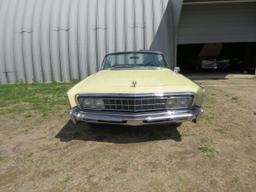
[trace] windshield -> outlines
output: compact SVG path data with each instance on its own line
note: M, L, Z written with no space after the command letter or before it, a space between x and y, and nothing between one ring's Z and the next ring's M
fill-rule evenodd
M167 65L162 54L150 53L121 53L119 54L111 54L106 56L103 62L102 69L118 69L137 68L157 68L161 67L167 68Z

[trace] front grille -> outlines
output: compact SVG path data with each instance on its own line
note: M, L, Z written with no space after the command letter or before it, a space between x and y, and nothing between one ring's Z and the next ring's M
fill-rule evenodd
M162 110L166 109L166 104L167 98L151 97L153 98L104 98L104 100L105 110L116 111L135 112L147 111L158 110Z
M190 107L192 105L193 95L194 94L190 94L186 95L182 94L181 95L175 94L177 95L168 95L158 96L152 95L148 96L116 96L84 95L78 95L77 100L79 108L83 110L98 110L103 111L124 112L138 112L159 111L176 109L180 109L182 108L172 107L168 107L167 102L170 98L179 98L184 96L186 97L190 97L192 98ZM90 101L93 100L97 103L97 100L100 100L100 103L102 103L99 108L94 102L95 105L86 105L85 107L84 101Z

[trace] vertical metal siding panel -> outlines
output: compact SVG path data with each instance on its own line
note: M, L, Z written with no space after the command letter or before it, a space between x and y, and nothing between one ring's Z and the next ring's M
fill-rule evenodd
M35 77L35 81L40 82L44 81L43 80L42 68L41 64L41 60L40 41L40 36L41 32L40 28L41 22L40 24L43 2L45 0L36 0L36 4L34 10L33 20L32 31L32 47L33 61Z
M52 81L51 70L50 51L50 38L49 40L50 32L50 15L52 4L51 5L52 0L45 0L44 3L41 21L41 49L42 63L43 69L44 81L48 82Z
M51 14L50 39L51 61L53 72L53 80L58 82L62 80L61 75L60 53L59 42L59 30L60 12L61 4L62 0L54 0L53 5L51 6L53 6Z
M108 0L107 7L107 52L114 52L115 50L115 19L115 4L115 0Z
M61 9L60 24L59 28L60 42L59 47L60 45L60 56L62 72L62 77L64 82L68 82L71 80L70 75L69 53L69 49L68 34L69 29L70 29L68 25L69 11L70 1L68 0L62 0L61 2L62 6Z
M155 20L155 9L154 0L151 0L152 10L152 31L155 36L155 25L156 27Z
M34 81L33 63L32 58L32 19L34 7L35 0L28 0L26 5L25 12L23 28L23 51L25 68L26 80L30 83Z
M162 9L161 0L155 0L153 1L154 11L154 33L155 35L159 27L162 17Z
M69 45L70 61L71 75L71 79L79 79L79 73L78 56L78 50L77 46L78 42L78 36L77 32L78 28L78 10L79 0L71 0L70 12L69 27L70 27L69 34Z
M6 74L5 57L5 46L4 42L5 38L5 34L6 18L9 3L8 1L4 1L1 5L0 10L0 73L1 83L6 84L4 83L8 83L7 75Z
M124 0L123 4L124 8L123 16L124 14L123 18L124 16L123 20L124 24L124 30L123 28L124 32L124 51L127 51L128 44L127 46L128 42L127 41L127 32L128 28L127 23L127 10L126 3L127 5L127 0Z
M89 51L89 73L92 74L96 72L97 70L97 63L96 65L97 59L96 61L97 53L96 47L97 39L97 29L96 31L97 25L97 0L93 0L95 1L89 1L89 15L88 17L89 21L88 25L89 31L89 43L87 48Z
M26 0L19 0L18 3L19 3L18 5L17 12L15 20L16 20L15 27L15 31L14 48L15 58L15 62L17 73L17 77L18 77L17 81L20 82L26 82L26 80L23 54L23 43L22 38L23 22L24 14L25 10Z
M104 9L105 9L104 14L104 18L105 32L105 37L104 41L105 47L105 54L109 53L108 52L108 42L107 37L108 31L108 27L107 22L108 24L107 19L108 19L107 16L107 12L108 0L105 0L105 4Z
M124 23L125 25L124 18L124 8L125 3L124 0L117 0L116 3L116 21L115 26L116 24L116 29L117 35L116 33L116 38L117 44L116 42L117 47L117 51L124 51L125 49L125 38Z
M126 16L127 22L126 20L127 26L127 38L126 36L127 40L127 50L130 51L134 50L135 48L134 31L135 25L134 20L135 22L134 9L134 1L132 0L126 0Z
M87 55L88 40L87 35L88 37L88 19L89 1L91 0L80 0L79 10L78 15L79 15L78 34L78 42L79 56L80 76L82 79L86 77L88 74L88 53Z
M146 21L145 12L146 12L145 9L145 1L143 0L141 0L142 4L142 14L143 28L143 50L147 49L146 48L146 22L145 19Z
M6 29L5 46L5 62L8 80L10 84L16 82L16 72L14 58L14 35L15 34L14 27L15 18L16 12L17 0L10 0L9 8L8 9L7 16L6 20L7 24L5 28Z
M152 8L153 10L152 3L147 1L150 1L148 0L144 0L145 11L144 15L145 19L145 43L146 47L144 48L149 49L153 39L154 34L153 31L153 15Z
M143 37L144 32L144 28L143 15L144 15L143 10L143 0L136 0L135 13L135 32L136 46L136 50L139 50L144 49L144 35Z
M97 48L98 52L97 57L97 61L98 69L100 68L102 61L106 53L106 43L105 38L106 40L106 30L107 30L105 21L106 11L106 0L100 0L98 1L98 5L97 30Z
M163 0L163 14L165 12L169 2L169 0ZM182 0L182 1L183 1L184 0Z
M4 62L2 62L2 57L1 59L2 54L0 53L0 85L2 83L1 79L2 81L2 71L1 70L3 66L2 66ZM0 0L0 27L2 27L1 24L1 18L3 17L1 13L3 12L2 7L3 9L4 0ZM2 43L1 40L1 33L0 34L0 43ZM1 52L1 44L0 46L0 50ZM0 28L0 33L1 31L1 30Z
M164 5L164 1L166 0L161 0L161 14L163 14L165 10Z

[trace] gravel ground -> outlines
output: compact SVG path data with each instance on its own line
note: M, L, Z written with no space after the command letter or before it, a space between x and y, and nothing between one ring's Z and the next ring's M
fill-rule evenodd
M255 191L256 185L256 79L231 79L229 80L203 80L197 81L207 89L207 95L205 102L205 112L197 124L186 122L179 126L166 125L145 127L122 127L104 126L90 127L83 125L75 128L65 114L49 116L43 119L36 116L27 117L17 114L0 114L0 191L16 191L20 192L41 191L51 191L55 192L62 191L114 191L126 192L141 191L227 191Z

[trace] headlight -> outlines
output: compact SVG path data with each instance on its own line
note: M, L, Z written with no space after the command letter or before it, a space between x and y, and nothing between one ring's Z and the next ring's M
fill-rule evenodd
M95 103L93 104L95 104L95 108L98 109L104 109L105 107L104 108L104 103L103 99L95 99Z
M81 107L84 108L93 108L94 106L94 100L90 98L79 98L78 100Z
M178 97L171 97L167 99L167 107L172 109L187 108L191 107L191 106L193 102L193 97L191 96L180 96Z
M79 105L83 108L88 109L103 109L105 108L103 99L86 98L81 97L82 98L78 98Z

